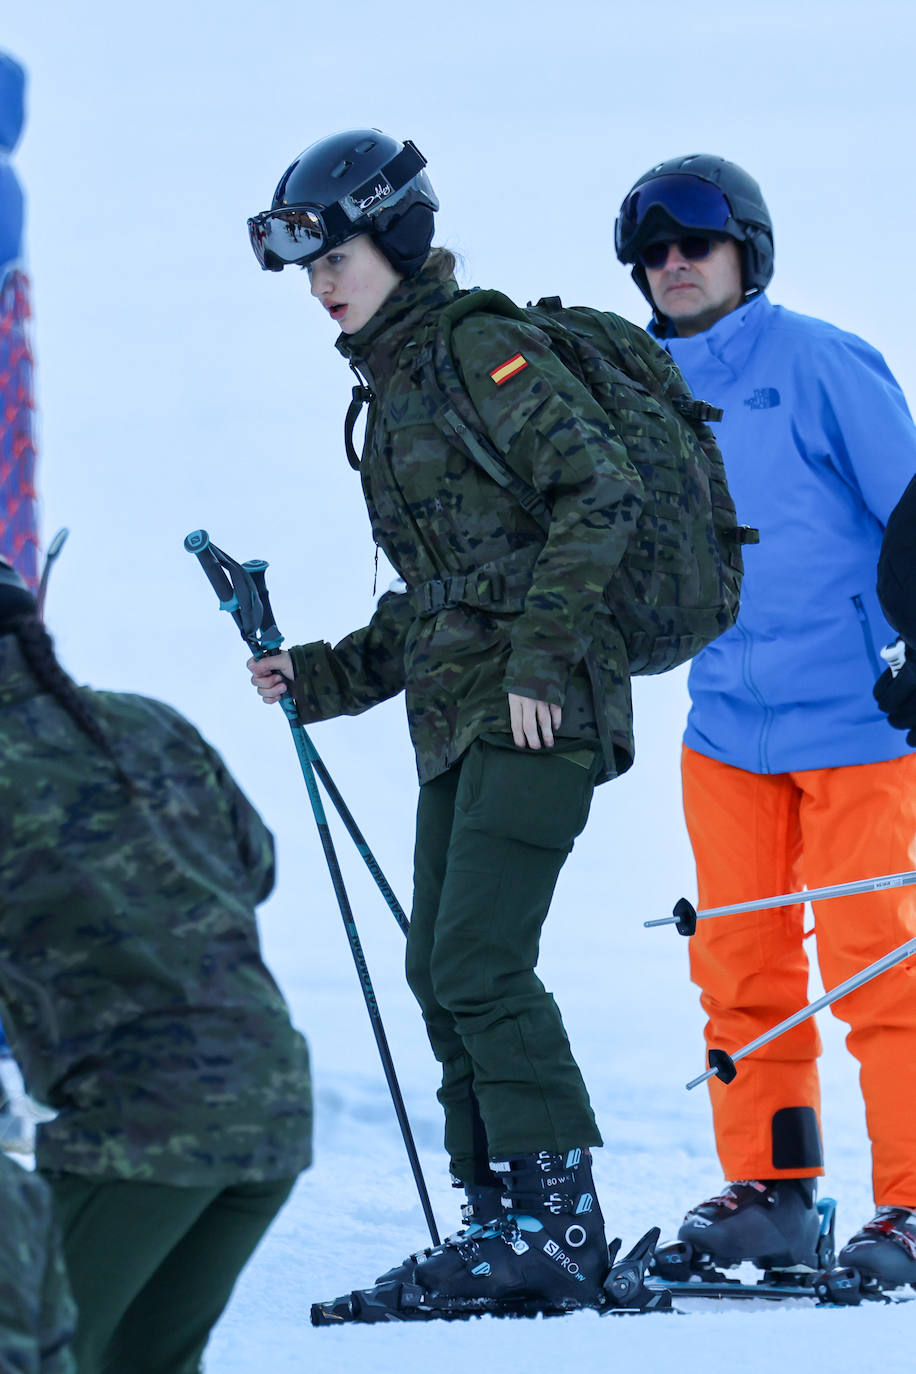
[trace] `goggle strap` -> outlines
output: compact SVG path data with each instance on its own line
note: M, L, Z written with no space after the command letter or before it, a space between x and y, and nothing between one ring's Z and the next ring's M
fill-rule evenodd
M407 140L403 148L387 163L369 177L363 185L342 196L336 204L351 222L356 223L384 209L391 196L404 188L426 166L426 160L411 141ZM330 229L329 213L336 207L330 206L323 212L326 223ZM386 194L378 195L384 187Z
M399 190L404 186L427 165L427 161L412 142L406 139L404 146L382 170L384 175L394 190Z

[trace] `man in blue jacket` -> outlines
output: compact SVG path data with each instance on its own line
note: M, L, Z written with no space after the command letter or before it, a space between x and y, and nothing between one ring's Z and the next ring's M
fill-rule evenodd
M876 706L872 693L882 644L894 638L875 596L875 568L887 516L916 470L916 433L901 391L879 353L854 335L772 304L764 293L773 271L773 228L759 186L745 171L719 157L700 154L662 162L637 181L622 204L615 231L617 253L654 309L650 329L681 368L693 392L725 411L718 437L739 519L760 529L760 546L748 551L739 623L694 659L689 678L691 703L682 757L685 814L697 864L700 905L707 907L907 870L916 826L916 759ZM691 1209L679 1236L726 1266L748 1258L766 1268L817 1268L816 1177L823 1173L816 1060L821 1043L810 1019L743 1061L733 1084L710 1081L716 1143L727 1182L720 1195ZM840 1253L840 1262L877 1274L887 1284L916 1281L916 975L904 963L833 1005L851 1030L846 1043L861 1065L877 1213ZM807 966L802 906L702 922L691 942L691 973L708 1016L707 1043L733 1052L807 1003ZM916 914L910 887L814 904L818 959L825 987L833 987L916 934Z

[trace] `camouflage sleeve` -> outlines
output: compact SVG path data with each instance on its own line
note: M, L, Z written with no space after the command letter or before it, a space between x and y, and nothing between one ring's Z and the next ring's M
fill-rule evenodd
M219 754L206 741L202 741L210 757L214 775L228 813L240 859L251 880L251 900L254 905L261 903L270 895L275 883L275 848L273 836L258 812L231 774Z
M537 561L524 609L511 630L512 649L504 681L505 690L562 705L570 672L588 651L594 614L632 534L642 500L642 483L609 419L587 389L559 362L543 332L531 325L492 316L470 314L454 328L452 351L470 396L488 434L513 469L542 494L553 514L546 541Z
M296 701L302 720L308 723L345 715L356 715L396 695L405 687L404 653L407 633L414 616L408 594L390 592L383 595L369 624L347 636L333 647L322 641L292 647L290 651L295 674L294 689Z
M149 723L150 734L157 739L178 738L182 748L202 758L203 774L200 778L200 795L187 796L187 804L195 809L206 806L210 813L221 803L242 865L251 882L245 897L255 905L265 900L273 889L275 878L275 855L273 835L230 772L221 755L186 718L165 703L150 698L132 697L134 702L147 718L154 717ZM211 794L216 791L219 800Z

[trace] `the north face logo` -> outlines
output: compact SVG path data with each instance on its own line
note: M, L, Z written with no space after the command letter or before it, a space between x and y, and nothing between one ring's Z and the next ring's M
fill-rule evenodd
M756 388L752 395L744 399L744 404L753 410L767 409L779 406L781 402L779 391L775 388L770 387Z

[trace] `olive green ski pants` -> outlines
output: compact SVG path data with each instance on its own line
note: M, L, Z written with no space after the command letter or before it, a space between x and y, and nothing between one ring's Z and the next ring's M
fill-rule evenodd
M585 1085L574 1061L558 1007L535 973L540 934L562 865L587 819L598 765L595 751L578 743L560 742L551 750L521 750L490 737L475 741L456 766L421 787L417 815L413 910L407 950L407 979L422 1009L433 1051L443 1068L439 1099L445 1111L445 1142L454 1176L464 1183L489 1181L488 1159L542 1150L554 1151L602 1144Z
M100 1179L63 1173L48 1173L70 1281L79 1312L75 1349L78 1374L197 1374L210 1332L226 1305L240 1273L290 1193L295 1179L205 1187L178 1187L141 1181Z

